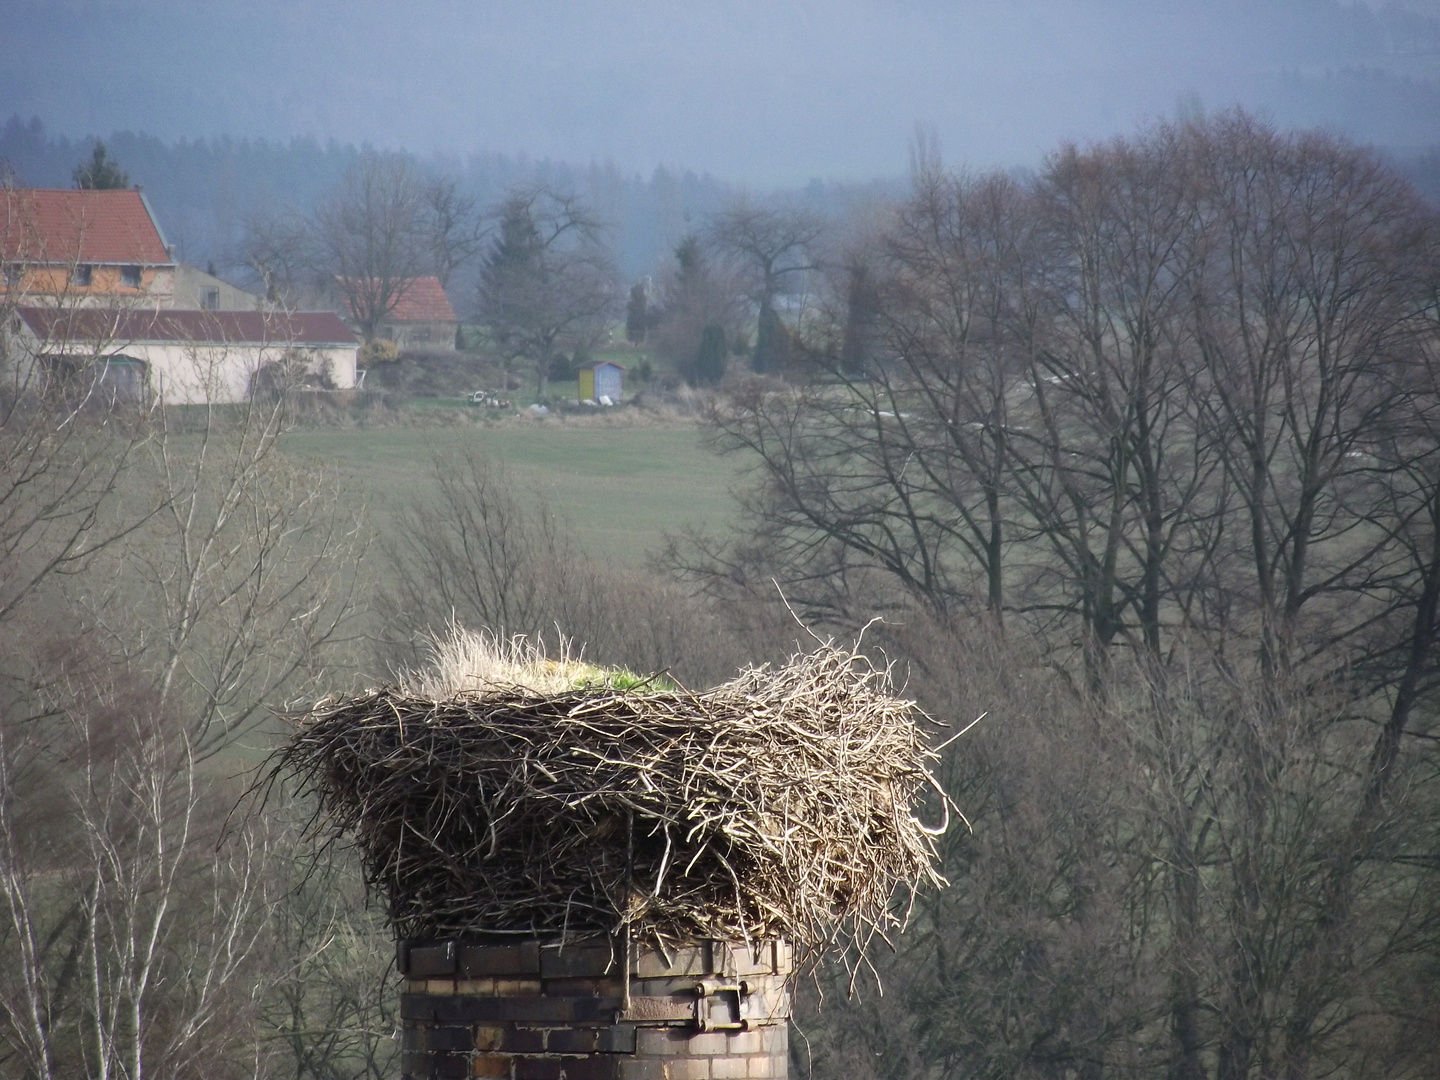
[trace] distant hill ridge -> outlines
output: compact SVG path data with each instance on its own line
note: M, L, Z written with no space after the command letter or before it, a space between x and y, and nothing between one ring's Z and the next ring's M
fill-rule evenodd
M124 131L103 137L110 154L150 198L180 259L202 266L212 262L222 268L233 263L247 215L265 206L286 205L308 212L366 150L358 145L305 138L280 140L222 137L167 142L153 135ZM464 158L413 158L426 168L459 176L463 189L487 205L498 202L512 185L539 180L584 196L611 227L614 256L626 278L633 281L655 271L657 262L684 236L735 195L735 187L711 175L660 167L647 178L609 163L578 164L476 152ZM6 163L22 185L37 187L70 187L75 164L89 156L95 140L51 134L39 118L24 120L15 114L0 129L0 163ZM855 189L814 180L800 196L827 209L839 209ZM455 298L462 304L467 286L463 282Z

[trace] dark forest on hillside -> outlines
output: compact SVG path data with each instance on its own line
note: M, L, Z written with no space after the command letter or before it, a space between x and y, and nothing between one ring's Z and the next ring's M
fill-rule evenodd
M142 185L178 258L203 267L211 262L222 272L238 268L246 217L289 208L307 214L371 148L333 141L230 138L166 141L128 130L103 137L112 157L123 164L133 183ZM647 177L625 172L609 162L586 165L476 153L466 157L415 159L424 171L456 177L462 190L482 206L497 204L512 187L533 182L581 194L606 226L610 248L621 271L629 281L651 274L670 249L736 193L724 179L679 168L658 167ZM12 116L0 131L0 162L21 186L69 187L76 163L89 156L95 139L73 139L49 133L40 119ZM794 197L822 212L838 212L854 200L878 192L900 190L901 183L854 186L827 184L816 180Z

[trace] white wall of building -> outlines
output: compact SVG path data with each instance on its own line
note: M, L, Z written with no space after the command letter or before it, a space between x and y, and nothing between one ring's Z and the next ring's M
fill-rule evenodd
M71 342L64 355L78 362L96 362L112 355L122 355L146 363L150 390L168 404L238 403L249 399L254 375L268 363L295 363L307 374L327 376L328 384L337 389L353 389L356 383L358 345L309 346L255 343L197 343L166 341L110 341L93 343ZM53 345L47 348L24 325L15 338L20 363L28 368L42 353L53 350Z
M356 347L294 348L276 345L228 344L128 343L121 349L113 350L146 362L149 367L151 390L169 404L233 403L248 400L254 375L267 364L299 361L310 374L325 374L335 389L352 389L356 380Z

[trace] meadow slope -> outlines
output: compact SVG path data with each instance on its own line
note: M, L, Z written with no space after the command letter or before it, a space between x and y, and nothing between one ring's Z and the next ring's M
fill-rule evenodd
M491 425L415 426L340 429L306 428L293 430L282 437L282 450L295 459L322 461L336 470L353 498L363 501L377 529L390 528L395 511L413 498L425 499L434 489L433 456L467 445L478 446L502 460L516 482L542 495L555 513L568 522L585 551L641 567L648 553L662 544L664 534L691 524L718 529L735 510L730 490L737 477L737 462L716 456L702 445L698 427L685 421L636 426L578 421L516 419Z

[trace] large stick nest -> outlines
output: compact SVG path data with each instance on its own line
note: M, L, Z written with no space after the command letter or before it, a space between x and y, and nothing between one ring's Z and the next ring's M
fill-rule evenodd
M466 652L495 645L460 634L441 658L441 676L320 702L298 722L294 735L278 753L271 777L289 776L318 798L318 830L352 837L361 852L369 884L386 898L392 928L404 938L512 931L571 938L621 929L667 941L780 935L804 950L881 929L898 918L896 887L936 883L934 835L917 816L915 803L930 794L949 810L927 767L930 759L914 703L895 698L889 672L831 647L795 657L782 668L755 667L704 694L602 677L578 686L537 688L538 678L455 677Z

